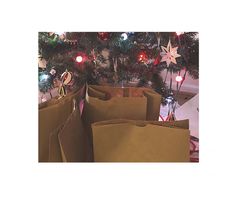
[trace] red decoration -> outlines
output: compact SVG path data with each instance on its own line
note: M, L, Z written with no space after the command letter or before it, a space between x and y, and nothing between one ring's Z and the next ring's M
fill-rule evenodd
M170 113L165 119L160 115L159 114L160 121L174 121L174 117L173 113Z
M108 39L109 37L109 33L107 32L98 32L98 37L99 39L104 41Z
M182 76L178 76L180 75L176 76L175 80L178 82L181 82L183 80Z
M158 65L160 62L161 59L160 52L154 62L154 65Z
M141 62L146 62L147 58L148 60L146 53L143 51L139 53L138 57L138 61Z

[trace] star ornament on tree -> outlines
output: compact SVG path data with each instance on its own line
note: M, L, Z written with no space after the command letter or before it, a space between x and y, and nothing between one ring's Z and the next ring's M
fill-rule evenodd
M178 47L176 47L172 48L170 40L169 41L167 47L165 47L161 46L162 52L160 54L162 57L161 62L164 62L165 61L168 67L169 67L169 66L171 62L175 64L177 64L176 59L176 58L182 56L179 54L177 54L177 51Z

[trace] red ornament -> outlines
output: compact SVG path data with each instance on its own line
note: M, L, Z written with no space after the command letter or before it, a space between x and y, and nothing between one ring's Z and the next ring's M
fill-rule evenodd
M175 80L177 81L175 82L181 82L183 80L182 76L178 76L180 75L176 76Z
M147 58L147 56L145 52L143 51L139 53L138 57L138 61L141 62L146 62Z
M98 32L98 37L99 39L105 41L106 39L107 41L109 37L109 33L107 32Z

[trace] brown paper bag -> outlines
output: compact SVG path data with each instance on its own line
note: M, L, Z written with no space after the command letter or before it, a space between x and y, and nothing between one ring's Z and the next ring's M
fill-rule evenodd
M122 88L118 87L104 86L91 85L89 86L88 87L88 95L94 97L104 100L106 100L110 99L114 97L146 97L147 99L147 107L146 118L143 120L154 120L158 119L160 112L161 99L161 95L157 93L151 89L146 88L128 87Z
M91 153L92 153L89 146L88 142L88 138L87 134L86 134L81 121L80 114L79 110L76 107L72 113L65 123L63 127L60 130L58 135L60 148L61 149L62 159L65 162L81 162L90 161L92 160Z
M53 152L58 152L50 155L59 155L60 149L58 145L58 137L56 133L54 133L58 128L61 125L66 121L73 110L73 105L72 101L74 98L79 101L79 97L81 96L83 89L81 89L81 90L74 93L58 100L57 101L57 102L52 105L50 105L41 109L39 109L39 162L55 161L59 160L58 156L56 159L51 157L49 159L49 154L50 150L53 150ZM53 143L57 143L55 145L51 144ZM49 144L51 147L51 149L49 149Z
M146 115L146 109L147 101L145 97L132 98L120 97L114 97L109 100L101 100L97 98L92 97L88 97L84 104L84 107L82 117L83 122L86 132L88 133L90 146L92 150L93 149L92 138L92 133L91 124L98 121L123 118L128 119L134 119L138 120L145 119Z
M72 111L72 107L70 102L61 102L61 103L48 107L44 108L41 110L39 110L39 160L40 162L44 162L51 161L49 158L49 144L55 142L57 143L58 139L58 137L56 133L52 134L57 128L65 122ZM56 151L55 149L56 145L55 146L51 144L51 147L52 145L54 151ZM58 152L60 152L60 149L57 149L57 153Z
M112 120L110 124L107 123L107 121L92 124L93 138L93 142L94 160L98 162L189 162L189 143L190 137L189 130L173 126L175 125L180 126L181 124L180 122L176 123L158 122L154 123L145 121ZM182 125L187 126L186 121Z

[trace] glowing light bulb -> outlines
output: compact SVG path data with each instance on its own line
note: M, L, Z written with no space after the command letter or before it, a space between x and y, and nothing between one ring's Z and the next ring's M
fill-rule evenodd
M138 56L138 60L141 61L146 61L147 59L147 55L143 52L141 52Z
M41 80L47 80L49 77L49 75L44 74L41 76Z
M178 82L181 82L183 80L182 76L176 76L175 80Z
M177 36L178 36L184 33L185 32L176 32Z
M121 36L122 40L126 40L128 37L129 36L125 33L122 33Z
M83 57L79 55L79 56L76 57L76 61L79 63L81 63L83 61Z

